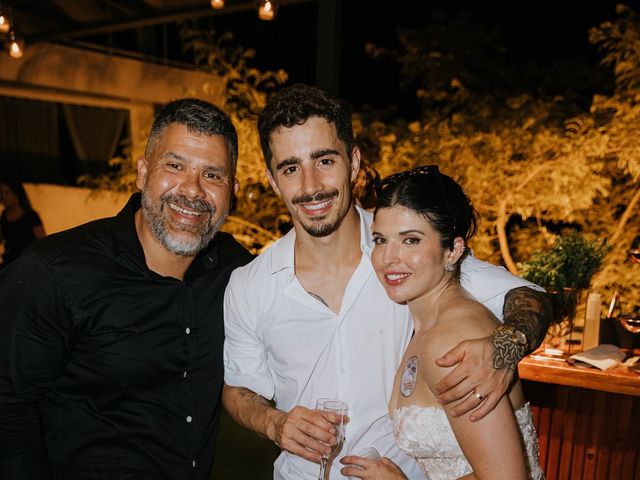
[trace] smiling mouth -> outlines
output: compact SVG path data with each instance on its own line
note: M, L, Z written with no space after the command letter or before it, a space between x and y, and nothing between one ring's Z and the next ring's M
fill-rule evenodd
M389 274L385 274L384 277L385 281L388 285L395 286L396 286L402 283L405 279L411 275L410 273L391 273Z
M326 208L331 204L331 200L327 201L325 201L320 203L314 204L301 204L302 207L306 210L312 212L317 212L322 210Z
M168 206L173 210L183 215L195 217L198 217L202 215L207 212L191 210L180 207L172 203L168 203Z

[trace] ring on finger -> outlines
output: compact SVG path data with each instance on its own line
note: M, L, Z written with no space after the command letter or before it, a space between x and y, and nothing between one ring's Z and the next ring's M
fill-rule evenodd
M486 397L477 392L475 389L472 389L471 393L481 402L486 398Z

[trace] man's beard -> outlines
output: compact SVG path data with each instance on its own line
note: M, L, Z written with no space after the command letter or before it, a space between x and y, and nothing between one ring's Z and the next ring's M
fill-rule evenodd
M342 220L342 218L339 211L334 220L326 221L328 216L321 216L313 218L310 224L305 223L300 219L300 223L304 230L310 235L314 237L324 237L336 231ZM292 202L294 205L300 203L319 202L339 196L339 193L337 189L333 189L328 191L318 193L314 195L301 195L293 198Z
M213 238L225 221L227 216L227 212L214 221L217 210L215 205L210 205L202 199L191 201L182 195L168 194L161 195L159 204L154 203L145 190L142 190L142 215L156 238L166 250L177 255L186 256L194 256L205 248ZM166 219L163 213L163 208L169 208L169 202L182 208L200 212L209 215L209 220L206 224L188 225L181 225L182 230L192 234L192 238L176 238L166 227Z

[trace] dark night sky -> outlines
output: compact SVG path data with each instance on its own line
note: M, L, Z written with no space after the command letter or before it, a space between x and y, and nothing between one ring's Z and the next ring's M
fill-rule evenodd
M538 0L531 2L499 2L491 1L468 3L456 1L386 1L343 0L340 94L355 105L368 104L376 106L413 102L413 93L401 92L398 86L397 68L389 61L369 59L365 53L365 44L371 42L383 46L394 46L398 27L419 28L429 21L433 9L438 8L451 17L464 11L475 21L501 31L508 58L514 62L536 62L544 66L581 57L596 69L599 57L587 39L588 28L615 18L615 0L578 1L574 0ZM258 22L254 13L224 15L213 19L213 27L218 34L230 30L234 35L234 44L254 48L257 53L252 65L265 69L283 68L289 73L291 81L315 82L316 2L282 7L275 22ZM380 7L383 3L390 5L387 9Z

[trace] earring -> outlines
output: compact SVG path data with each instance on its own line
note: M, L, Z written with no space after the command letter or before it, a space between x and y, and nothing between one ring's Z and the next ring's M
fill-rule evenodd
M444 270L449 273L453 272L455 269L455 264L450 263L446 263L444 266Z

